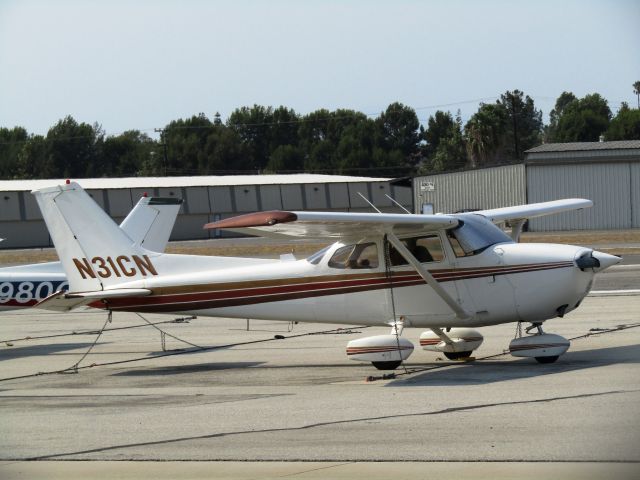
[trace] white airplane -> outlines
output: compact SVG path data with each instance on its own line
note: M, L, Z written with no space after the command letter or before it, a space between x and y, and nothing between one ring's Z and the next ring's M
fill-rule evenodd
M0 268L0 312L31 307L55 292L68 289L68 282L60 261L35 264ZM164 198L143 196L120 225L120 229L136 243L147 249L160 252L164 251L181 205L183 200L174 198Z
M56 292L37 306L65 312L83 304L112 311L167 312L206 316L380 326L391 325L391 333L350 341L346 352L350 359L371 362L378 369L394 369L413 352L413 344L401 335L404 327L426 327L419 340L424 349L441 352L452 359L469 357L484 339L476 327L512 322L530 322L533 334L514 339L509 346L513 356L532 357L545 364L554 361L569 348L569 341L558 335L543 333L542 322L563 315L578 307L591 288L595 273L619 262L621 258L579 246L517 243L492 222L512 221L515 239L523 222L528 218L592 206L589 200L573 199L451 215L263 211L207 224L204 228L224 228L282 237L334 239L335 243L300 261L286 256L278 260L162 254L148 250L131 240L76 183L34 191L70 284L69 292Z

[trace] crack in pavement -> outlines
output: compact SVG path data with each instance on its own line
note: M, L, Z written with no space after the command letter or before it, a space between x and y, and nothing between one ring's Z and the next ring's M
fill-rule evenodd
M356 462L343 462L337 464L309 469L280 476L279 478L284 478L294 476L302 475L307 473L312 472L323 470L331 469L347 465L351 465Z
M615 390L604 392L588 393L584 394L537 399L502 402L454 407L433 411L388 415L321 422L295 427L270 428L259 430L247 430L217 433L152 441L109 446L64 453L57 453L33 457L0 459L5 461L18 460L45 460L71 456L111 451L130 448L163 445L187 441L202 440L234 436L291 431L300 431L327 426L372 421L448 414L452 413L504 406L544 403L558 401L618 394L639 392L640 388L630 390Z

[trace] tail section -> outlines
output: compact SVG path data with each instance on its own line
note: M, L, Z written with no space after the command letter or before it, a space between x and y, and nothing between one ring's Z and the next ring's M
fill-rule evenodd
M109 217L76 182L40 190L32 192L36 198L70 284L69 292L89 292L103 290L158 274L151 259L158 254L145 249L141 246L146 236L140 241L134 240ZM148 222L140 222L141 228L147 225L150 233L153 229L153 211L144 215Z
M174 198L142 197L130 213L119 226L136 244L154 252L163 252L168 241L178 213L182 204L182 200Z

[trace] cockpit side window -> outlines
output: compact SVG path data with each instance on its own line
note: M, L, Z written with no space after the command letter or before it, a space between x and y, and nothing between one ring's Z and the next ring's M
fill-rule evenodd
M376 243L360 243L358 244L347 245L336 250L329 261L328 266L333 268L348 269L369 269L378 267L378 251Z
M405 238L401 240L406 247L415 257L421 263L438 262L444 260L444 254L441 241L438 234L431 234L418 237ZM400 253L392 246L390 246L390 261L393 266L407 265L408 263Z

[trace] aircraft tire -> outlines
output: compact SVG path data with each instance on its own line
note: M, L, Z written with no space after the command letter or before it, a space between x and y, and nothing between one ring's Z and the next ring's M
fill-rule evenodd
M381 370L395 370L399 365L400 367L401 361L399 360L397 361L388 361L372 362L372 364L376 369Z
M473 351L463 351L461 352L443 352L443 353L447 359L451 360L455 360L467 358L471 356L472 352Z
M556 355L556 356L535 357L536 361L542 364L548 364L553 363L558 360L559 356L560 355Z

